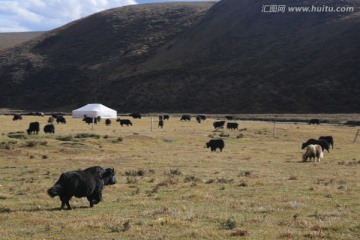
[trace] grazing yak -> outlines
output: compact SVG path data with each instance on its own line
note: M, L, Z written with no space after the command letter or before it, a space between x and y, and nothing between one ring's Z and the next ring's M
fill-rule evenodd
M110 119L106 119L105 122L106 126L110 126L111 124L111 120Z
M97 124L97 120L98 122L97 118L85 117L84 116L83 121L84 121L89 125L92 123Z
M200 120L205 121L206 120L206 116L204 115L197 115L202 119Z
M119 118L115 121L119 122L122 127L123 125L130 126L128 125L132 126L132 122L130 120L126 119L121 119Z
M163 119L165 120L169 120L170 116L169 118L169 115L163 115Z
M159 120L158 127L159 129L159 127L162 128L163 128L164 124L164 120Z
M230 122L228 123L227 124L227 129L234 129L232 130L238 129L239 124L238 123Z
M211 148L211 151L216 151L217 148L219 148L221 152L222 150L223 149L225 145L223 140L221 139L214 139L210 140L210 141L206 143L206 147L209 148Z
M329 143L325 140L319 140L313 139L309 139L307 142L303 143L301 149L303 149L309 145L312 144L316 144L321 146L323 152L326 148L327 152L329 152Z
M45 125L44 129L43 129L45 133L46 135L46 133L55 134L55 128L53 124L49 124Z
M225 124L225 121L217 121L213 123L213 125L215 129L215 130L221 128L223 128Z
M319 140L324 140L328 142L330 147L330 144L333 150L334 147L334 141L332 136L321 136L320 135Z
M305 154L303 156L302 161L304 162L308 160L306 159L310 159L310 162L313 157L315 160L315 162L320 162L320 158L322 158L324 157L322 149L320 145L315 144L311 144L307 146Z
M32 122L29 124L29 128L27 130L28 135L33 134L38 134L38 133L40 130L40 126L39 122Z
M184 121L191 121L191 116L189 115L182 115L181 119L179 120Z
M12 121L13 119L13 121L22 120L22 115L18 114L14 114L13 117Z
M65 120L64 116L57 116L56 120L57 124L61 123L66 124L66 118Z
M130 116L135 119L141 119L142 115L141 117L141 114L137 113L133 113L128 116Z
M54 123L55 119L53 116L51 116L49 117L47 122L51 124Z
M74 196L78 198L87 197L91 207L99 203L102 199L102 191L105 185L111 185L116 183L115 172L113 168L109 168L105 169L99 166L95 166L82 170L63 172L53 187L49 188L47 191L48 195L51 197L59 196L61 203L61 210L66 206L70 211L72 209L68 201Z
M204 115L197 115L196 118L197 122L200 123L202 122L200 121L205 121L206 120L206 116Z
M228 120L233 120L235 118L233 116L229 115L224 117Z
M320 120L318 119L310 119L308 123L309 125L313 124L313 125L317 124L318 126L320 124Z

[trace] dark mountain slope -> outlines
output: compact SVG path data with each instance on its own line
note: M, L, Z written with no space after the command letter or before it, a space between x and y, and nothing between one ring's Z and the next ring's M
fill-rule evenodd
M356 100L360 92L360 54L360 28L359 1L322 0L309 2L290 0L277 1L241 0L222 0L209 10L210 3L155 4L132 6L105 11L75 22L44 35L29 44L0 53L0 107L55 109L68 109L90 102L100 102L123 111L216 112L262 113L267 112L360 112L360 101ZM355 6L354 13L261 13L262 5L282 4L288 6Z
M3 48L12 47L20 43L22 43L35 37L38 36L44 32L10 32L8 33L0 33L0 49Z
M136 65L149 57L155 49L176 36L180 32L188 28L211 7L213 3L173 3L169 4L150 4L125 7L108 10L71 23L63 27L47 33L22 46L0 52L0 105L14 108L68 109L89 102L100 101L111 106L122 101L123 96L116 94L112 96L103 95L102 87L113 75L117 76L125 71L132 72ZM120 65L122 70L117 69ZM121 88L127 87L122 84ZM108 97L109 101L103 99Z
M201 106L198 110L232 111L249 112L351 112L360 110L360 102L354 98L360 93L360 67L359 62L360 44L360 16L358 12L348 14L326 13L261 13L262 4L274 4L274 1L246 1L228 0L220 3L210 10L203 19L187 32L170 44L172 48L166 52L163 48L152 60L152 64L160 65L173 70L186 69L182 74L185 79L189 76L195 77L200 85L197 92L201 95ZM313 4L321 6L326 3L331 6L346 6L345 2L333 1L314 1L307 3L303 1L276 1L277 4L284 4L288 6L309 6ZM194 102L198 96L191 95L189 103ZM191 80L188 85L185 89L191 89ZM359 1L357 1L355 9L359 9Z

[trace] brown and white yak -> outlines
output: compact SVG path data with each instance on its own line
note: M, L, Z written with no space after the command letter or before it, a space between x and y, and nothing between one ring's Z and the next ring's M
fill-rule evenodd
M316 144L311 144L307 146L305 154L303 156L303 162L307 161L308 157L309 158L311 162L312 157L313 158L315 159L315 162L320 162L320 159L324 157L323 151L321 146Z

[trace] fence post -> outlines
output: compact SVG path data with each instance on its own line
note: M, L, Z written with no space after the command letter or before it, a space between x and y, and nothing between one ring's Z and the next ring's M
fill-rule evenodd
M275 138L276 134L276 123L274 120L273 125L273 135Z
M153 116L151 116L151 133L153 130Z
M355 143L358 135L360 131L360 129L358 129L358 130L353 141L353 143Z

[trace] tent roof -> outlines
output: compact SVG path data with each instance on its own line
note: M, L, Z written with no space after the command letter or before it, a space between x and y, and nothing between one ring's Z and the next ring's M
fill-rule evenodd
M117 116L117 111L116 111L101 104L97 103L92 103L94 104L88 104L80 108L76 109L72 111L72 117L75 118L83 118L85 114L88 117L96 117L100 116L102 118L116 118Z

